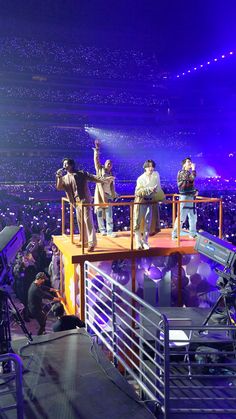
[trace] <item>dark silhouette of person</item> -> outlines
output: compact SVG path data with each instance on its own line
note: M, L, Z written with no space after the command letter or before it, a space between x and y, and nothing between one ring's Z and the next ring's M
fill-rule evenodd
M56 318L57 316L57 320L53 325L53 331L56 332L69 330L78 328L85 327L85 323L76 316L74 315L66 315L65 312L63 304L59 303L53 304L52 311Z
M38 335L41 335L45 333L45 329L47 316L43 310L43 299L48 299L54 301L62 301L63 299L54 295L50 294L50 292L56 292L57 290L45 286L44 283L47 279L47 275L43 272L39 272L36 276L34 281L31 285L28 292L28 305L29 311L32 317L36 319L39 324Z

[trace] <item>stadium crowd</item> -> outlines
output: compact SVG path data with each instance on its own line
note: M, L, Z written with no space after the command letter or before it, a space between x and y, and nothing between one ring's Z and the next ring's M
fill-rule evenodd
M120 49L112 50L108 48L100 48L93 46L86 46L75 44L67 45L48 40L46 41L16 37L2 37L0 40L0 51L1 57L0 70L4 71L46 74L47 75L57 75L107 79L148 80L156 80L156 75L159 71L159 65L155 55L147 55L143 52L136 50L128 50Z
M55 187L53 182L38 183L13 185L1 184L0 188L2 200L0 218L0 230L9 225L23 225L25 229L28 241L33 234L43 233L49 242L52 234L60 234L61 228L61 212L60 195L54 195ZM224 236L227 236L230 241L236 242L236 204L235 181L228 182L217 179L210 179L208 180L198 181L198 187L201 192L201 196L215 197L223 199L223 226ZM207 204L198 204L198 228L217 234L219 225L218 204L209 203ZM116 231L128 230L130 226L129 212L128 208L118 206L114 212L114 222ZM160 204L160 212L162 228L170 228L172 224L171 206L164 203ZM117 191L120 196L125 195L134 195L135 182L117 182ZM168 180L163 180L162 185L165 193L176 193L176 188L175 183ZM94 188L91 183L91 189L94 193ZM210 184L213 189L208 189Z
M154 106L163 107L166 103L166 99L162 99L157 96L156 93L150 92L145 92L145 95L135 89L126 88L125 90L118 87L106 88L79 88L75 85L70 88L68 86L52 87L47 85L45 86L30 87L22 86L14 86L8 85L0 87L0 92L2 99L8 99L12 100L32 102L36 101L41 104L45 103L56 104L62 103L67 104L105 105L114 106L121 105L144 106Z

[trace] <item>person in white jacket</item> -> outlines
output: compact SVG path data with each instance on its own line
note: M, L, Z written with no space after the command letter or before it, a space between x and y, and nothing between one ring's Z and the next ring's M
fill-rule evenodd
M148 239L151 232L154 234L160 231L159 218L159 211L157 195L161 188L159 172L154 171L155 167L155 162L152 160L146 160L143 166L144 172L137 180L135 192L135 203L139 203L142 205L135 205L134 220L134 227L136 246L137 249L149 249Z

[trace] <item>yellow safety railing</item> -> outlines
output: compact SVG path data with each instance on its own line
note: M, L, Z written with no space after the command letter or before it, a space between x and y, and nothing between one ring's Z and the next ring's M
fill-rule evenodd
M176 218L176 206L177 208L177 214L180 214L180 205L183 203L219 203L219 238L222 238L223 212L223 207L222 202L223 202L222 198L213 198L198 196L193 200L177 200L175 199L181 197L181 195L179 194L169 194L169 196L172 196L172 224L173 226ZM178 217L177 228L177 241L178 247L180 244L180 233L181 229L180 222L180 217Z
M219 203L219 238L222 238L222 227L223 221L222 198L212 198L199 196L192 200L179 200L180 194L165 194L166 198L170 198L172 199L167 199L159 203L166 204L172 204L172 224L174 224L176 218L176 214L180 214L180 204L188 202L195 203ZM133 250L134 246L133 236L134 230L134 205L147 205L147 203L138 203L134 202L134 195L124 195L119 198L122 199L132 199L132 201L126 202L116 202L100 204L84 203L76 203L76 207L77 205L81 206L81 220L85 219L84 218L84 211L85 207L96 207L105 208L109 206L115 207L128 206L130 207L130 250ZM66 237L70 236L72 244L78 244L74 239L74 207L65 196L62 199L62 235L65 235ZM70 207L70 233L68 236L65 232L65 203L69 203ZM82 254L84 254L85 245L84 240L84 224L82 221L81 226L80 237ZM180 232L181 228L180 223L180 217L178 217L177 232L177 245L180 246ZM153 202L152 205L156 205L156 202Z

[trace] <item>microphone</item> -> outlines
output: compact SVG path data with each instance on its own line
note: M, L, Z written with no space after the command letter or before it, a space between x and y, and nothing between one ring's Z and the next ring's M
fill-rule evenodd
M62 174L65 170L65 168L63 167L61 168L56 171L56 175L61 175L62 177Z

